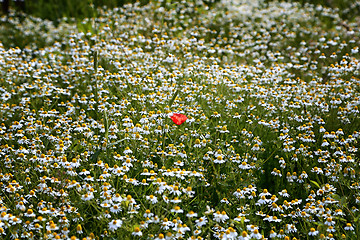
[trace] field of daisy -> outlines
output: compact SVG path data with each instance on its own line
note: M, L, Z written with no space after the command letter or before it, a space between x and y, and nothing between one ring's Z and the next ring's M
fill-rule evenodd
M228 240L273 239L358 239L360 232L360 155L359 149L360 127L360 36L359 19L344 20L339 9L317 5L258 0L219 1L210 5L200 0L160 1L145 4L135 3L116 8L93 8L93 17L80 20L62 18L58 23L13 11L0 19L0 239L167 239L224 239Z

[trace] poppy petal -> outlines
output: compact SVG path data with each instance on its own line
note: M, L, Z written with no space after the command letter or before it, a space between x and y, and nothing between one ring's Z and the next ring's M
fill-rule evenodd
M185 115L177 113L173 113L170 117L175 124L180 125L185 122L188 118Z

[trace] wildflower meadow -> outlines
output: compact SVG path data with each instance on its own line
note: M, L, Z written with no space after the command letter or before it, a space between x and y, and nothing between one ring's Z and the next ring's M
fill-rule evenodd
M360 126L360 20L343 18L346 10L305 3L256 0L233 0L212 2L199 0L154 0L145 4L138 2L114 8L92 6L92 16L81 19L63 18L56 23L16 11L0 17L0 239L148 239L152 240L193 239L245 240L256 239L290 240L303 239L360 239L360 154L359 150Z

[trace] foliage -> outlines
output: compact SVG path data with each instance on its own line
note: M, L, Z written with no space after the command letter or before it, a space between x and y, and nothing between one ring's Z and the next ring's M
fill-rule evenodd
M67 0L52 0L24 1L24 7L19 5L15 2L10 0L10 6L18 11L23 11L27 14L44 19L47 19L56 22L64 18L71 18L80 19L93 17L94 12L92 8L105 7L111 8L120 7L127 3L134 1L129 0L79 0L75 1ZM142 5L148 2L147 0L142 0Z

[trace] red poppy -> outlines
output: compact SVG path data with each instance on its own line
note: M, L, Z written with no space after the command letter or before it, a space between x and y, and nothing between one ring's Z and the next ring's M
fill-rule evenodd
M185 115L177 113L173 113L170 117L175 124L180 125L185 122L188 118Z

